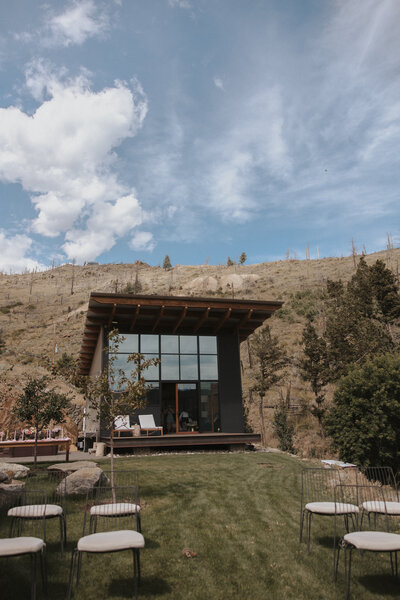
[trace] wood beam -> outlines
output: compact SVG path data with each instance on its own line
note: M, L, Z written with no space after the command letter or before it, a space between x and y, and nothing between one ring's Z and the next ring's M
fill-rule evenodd
M136 309L131 323L129 331L132 332L134 328L140 311L141 306L139 303L136 307Z
M195 308L206 308L210 306L213 308L232 308L241 310L253 308L260 311L273 312L282 306L283 302L267 301L249 301L237 299L232 299L228 300L219 298L207 299L192 297L159 297L155 296L143 297L139 299L118 296L118 304L120 307L124 305L129 306L137 306L138 301L144 306L155 306L159 307L164 304L167 307L182 307L186 302L188 306ZM98 296L94 292L90 300L89 311L95 304L102 305L112 305L115 300L111 295Z
M183 309L181 314L172 331L173 335L175 333L183 321L187 313L188 307L189 306L185 306Z
M251 317L253 313L253 309L250 309L244 317L242 318L237 326L237 331L244 326Z
M205 310L202 315L197 322L193 330L193 333L197 333L197 332L203 324L207 319L208 318L211 307L209 305Z
M229 318L231 314L232 310L232 308L229 308L224 315L220 320L214 331L215 335L218 332Z
M108 320L107 329L110 330L112 323L113 320L117 309L117 305L118 304L114 303Z
M155 331L164 313L165 307L165 305L162 305L160 309L154 324L152 330L152 334Z

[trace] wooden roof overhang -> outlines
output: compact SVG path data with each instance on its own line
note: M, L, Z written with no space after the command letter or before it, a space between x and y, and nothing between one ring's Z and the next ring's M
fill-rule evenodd
M92 292L89 301L79 361L80 374L88 374L90 369L100 329L104 326L109 330L117 327L122 334L135 332L144 333L207 335L216 335L223 332L238 333L240 341L244 340L268 318L282 306L282 302L218 298L134 295Z

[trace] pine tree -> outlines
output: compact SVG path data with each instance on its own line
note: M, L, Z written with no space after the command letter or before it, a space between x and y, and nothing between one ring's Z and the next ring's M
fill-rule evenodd
M281 345L277 336L273 336L268 325L253 335L250 344L253 357L255 358L255 366L251 374L251 379L254 381L249 390L259 395L259 411L261 426L262 443L265 443L264 403L265 396L269 389L281 381L285 374L284 370L288 363L287 355L285 350Z
M167 254L166 253L163 263L163 267L166 271L167 270L172 268L172 266L169 255Z
M228 266L232 266L234 265L234 261L228 256L226 263L227 266L230 267Z
M311 321L309 320L303 332L304 357L300 362L300 369L304 380L310 383L313 392L315 397L315 406L311 411L317 418L322 430L323 428L323 418L325 410L324 404L325 398L324 388L330 380L330 376L327 347L326 341L323 337L319 337Z
M245 252L242 252L239 259L239 264L242 265L246 262L247 258L247 256Z

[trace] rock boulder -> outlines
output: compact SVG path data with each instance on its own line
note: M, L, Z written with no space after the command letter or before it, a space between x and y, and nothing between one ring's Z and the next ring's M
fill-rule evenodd
M0 462L0 473L5 473L9 478L16 479L24 479L27 475L30 469L20 464L14 463Z
M48 471L54 471L63 473L70 474L82 469L97 468L97 464L95 462L87 461L74 461L76 462L57 463L52 465L48 467Z
M78 470L68 475L59 485L56 492L61 495L84 495L96 486L107 485L109 481L107 477L101 469L97 467L87 467Z

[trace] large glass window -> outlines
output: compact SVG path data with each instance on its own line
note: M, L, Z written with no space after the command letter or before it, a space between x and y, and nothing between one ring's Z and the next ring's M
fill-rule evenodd
M180 346L180 353L183 354L197 354L198 350L197 345L197 337L195 336L179 336Z
M159 349L159 336L151 334L150 335L146 334L142 334L140 337L140 352L144 354L151 353L157 353L158 355Z
M162 335L161 338L161 352L164 353L178 353L179 351L179 336L177 335Z
M116 368L122 369L128 374L135 370L135 364L126 362L130 353L139 352L144 355L145 360L152 358L160 358L161 365L151 366L141 372L147 381L183 381L218 380L217 340L215 336L166 335L146 334L124 334L125 339L119 346Z
M197 355L180 355L180 380L199 380L198 373L198 366Z
M179 380L179 354L170 354L172 355L165 354L161 354L161 380Z
M159 364L155 365L151 365L147 368L141 370L143 377L147 380L158 380L159 378ZM158 354L143 354L144 360L146 361L152 359L157 359L159 358Z
M199 336L199 342L200 354L217 354L217 338L214 336Z
M218 395L218 382L200 382L200 429L203 431L209 431L216 432L220 431L220 421Z
M124 334L123 337L125 338L119 345L118 349L118 353L133 353L138 352L138 338L139 338L138 334Z
M218 374L217 355L200 355L200 380L214 380L218 379Z

